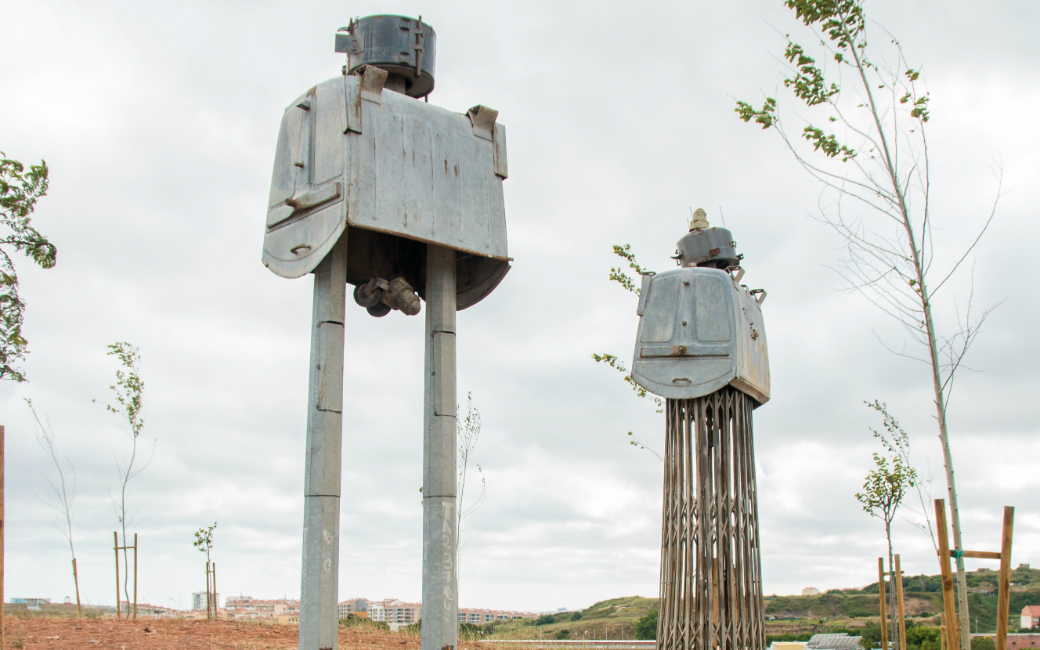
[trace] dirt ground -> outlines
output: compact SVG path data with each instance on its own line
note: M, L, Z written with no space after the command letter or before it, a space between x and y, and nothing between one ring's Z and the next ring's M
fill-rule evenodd
M220 621L213 622L155 619L133 621L110 619L73 619L53 617L5 617L5 642L2 650L17 649L93 650L99 648L127 650L295 650L298 645L298 628L294 626ZM420 638L361 627L340 628L339 648L354 650L419 650Z

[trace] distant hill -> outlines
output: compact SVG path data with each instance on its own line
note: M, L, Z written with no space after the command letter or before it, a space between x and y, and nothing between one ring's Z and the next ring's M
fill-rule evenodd
M861 589L837 589L815 596L780 596L766 598L766 615L778 619L807 619L866 618L879 616L878 586L876 582ZM979 632L996 631L997 588L998 572L990 570L969 571L966 577L969 590L969 606L973 627L977 618ZM941 575L923 575L903 577L904 599L907 615L921 619L930 619L942 612ZM1014 619L1025 605L1040 605L1040 571L1023 566L1011 572L1012 588L1009 611ZM938 624L930 620L920 620L922 624ZM1011 630L1018 629L1013 623Z

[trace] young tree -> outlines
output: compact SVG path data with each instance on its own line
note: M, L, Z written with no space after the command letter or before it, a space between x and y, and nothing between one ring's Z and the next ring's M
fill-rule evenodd
M76 486L75 468L68 456L64 457L64 465L59 458L55 446L55 432L49 420L45 425L37 414L31 400L26 397L25 401L30 410L37 425L36 439L38 443L48 455L56 468L58 479L57 483L48 476L47 481L54 493L54 502L44 499L45 503L61 513L62 521L58 529L69 545L72 564L78 617L82 615L78 578L78 573L73 534L73 513L72 509ZM71 478L66 479L66 467Z
M472 392L468 392L467 397L467 415L463 418L457 418L458 472L457 488L458 500L456 511L457 515L456 542L456 584L460 570L462 520L481 506L485 500L487 484L480 465L475 463L481 483L479 494L472 505L466 508L464 500L467 483L468 469L471 455L477 444L481 431L481 419L479 411L472 405Z
M217 526L217 521L212 526L201 528L194 533L195 539L193 546L198 550L206 554L206 571L207 583L206 587L207 599L207 617L209 617L211 604L216 611L216 592L214 587L211 594L210 581L211 553L213 542L214 531Z
M901 580L903 576L896 576L894 570L891 531L892 523L908 489L916 485L917 477L915 469L908 464L909 444L907 434L895 424L894 430L886 427L889 433L883 433L872 429L873 436L880 441L886 453L873 452L873 458L875 467L869 472L863 485L863 491L856 494L856 498L869 515L884 520L888 553L890 582L892 586L889 593L890 611L896 612L895 593L895 580ZM892 630L890 638L898 639L897 617L893 616L891 622ZM878 409L884 414L884 404ZM891 424L886 417L886 425Z
M908 441L908 434L894 417L889 413L887 405L876 399L874 402L864 402L866 406L881 415L883 420L883 427L887 433L881 433L874 429L870 429L876 438L881 439L886 448L891 452L899 455L906 467L913 467L910 457L909 444L889 444L887 440L902 441ZM919 514L924 521L903 517L927 536L938 554L938 544L927 504L933 503L930 494L926 495L925 485L930 483L930 478L922 479L915 469L914 486L921 510Z
M33 166L26 173L22 163L10 159L0 150L0 253L0 380L26 381L25 373L14 366L25 359L28 342L22 334L25 305L19 294L19 281L11 253L22 253L44 269L52 268L56 262L56 247L31 225L31 215L39 198L45 195L49 186L49 170L44 160Z
M638 398L648 400L654 404L656 413L663 413L663 401L637 384L629 371L616 355L605 353L593 353L592 358L595 362L603 363L621 373L623 381L630 386ZM640 289L635 280L627 274L623 266L610 269L609 280L617 283L625 289L639 297ZM638 264L629 244L612 246L614 254L626 260L630 269L640 276L650 272ZM649 451L659 459L663 460L660 454L643 443L630 431L628 435L630 444L640 449Z
M145 470L150 460L138 465L138 449L139 437L143 430L142 405L144 384L139 373L140 354L138 348L126 342L117 342L108 346L109 350L107 354L118 358L122 367L116 371L116 383L109 387L115 395L115 404L104 404L105 409L123 419L129 427L131 446L129 455L116 460L116 468L120 483L119 498L113 497L113 504L118 523L121 529L124 547L127 539L127 529L134 515L128 509L129 482ZM129 602L128 580L129 582L127 550L123 548L124 569L123 576L124 594Z
M923 90L920 70L909 67L899 41L885 31L886 51L868 45L866 18L862 0L783 0L819 42L823 58L813 56L789 37L783 58L790 64L790 75L782 81L812 118L796 134L788 131L777 98L767 97L760 110L738 100L735 110L741 119L777 132L800 165L836 200L830 205L823 204L819 219L836 231L845 245L842 275L851 289L859 291L883 312L898 321L924 354L918 357L901 349L895 353L922 362L928 369L945 469L955 550L962 551L959 509L948 431L948 408L955 375L990 310L972 315L972 289L962 318L944 329L933 315L936 298L973 250L995 216L996 200L976 237L959 253L946 256L954 261L943 270L933 266L938 257L930 201L931 183L926 126L931 117L928 92ZM968 607L963 558L957 557L959 615L963 650L969 650ZM819 123L836 129L829 134ZM1000 195L999 176L996 197Z

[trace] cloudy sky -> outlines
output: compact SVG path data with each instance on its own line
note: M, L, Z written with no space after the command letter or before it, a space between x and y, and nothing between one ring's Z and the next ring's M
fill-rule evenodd
M275 137L285 104L316 83L340 73L332 35L353 16L377 13L421 14L438 32L437 87L430 101L461 112L478 103L497 108L508 131L510 177L505 186L512 271L494 295L458 317L458 387L481 411L484 429L473 457L487 479L486 501L463 523L461 606L530 609L581 608L603 598L657 594L661 471L659 459L627 444L629 430L661 452L664 420L589 355L606 351L630 358L636 323L633 297L607 281L613 243L629 243L648 268L665 270L692 207L704 207L716 224L720 208L745 257L748 285L764 288L774 393L755 416L765 592L780 594L869 583L884 545L882 525L862 512L853 497L871 463L873 417L862 400L885 400L910 432L916 462L939 498L944 490L927 370L884 349L902 344L903 332L835 275L841 243L812 217L821 195L775 137L737 120L732 103L778 92L785 33L803 34L779 0L674 3L484 2L0 2L0 151L25 162L47 159L53 182L33 221L58 245L58 267L44 272L21 263L30 383L0 385L0 421L7 430L7 597L72 595L69 553L48 500L53 468L36 442L26 397L53 426L59 450L75 467L74 535L85 601L112 605L115 465L130 449L126 426L103 409L117 366L105 346L124 340L140 346L145 387L144 472L131 484L130 504L141 546L140 601L185 607L203 584L203 557L191 546L193 530L217 521L215 553L221 594L298 597L311 279L284 280L263 269L260 255ZM991 314L957 385L949 417L967 548L997 549L1001 505L1017 505L1015 562L1040 562L1038 394L1036 315L1040 127L1032 116L1040 98L1040 6L1026 0L991 3L886 0L867 3L879 46L882 25L902 39L909 61L922 68L933 99L930 128L936 244L951 251L966 244L996 197L998 166L1005 179L997 219L973 257L977 305L1001 305ZM420 599L423 320L395 313L379 320L348 304L340 595ZM938 572L928 539L901 519L894 538L908 572ZM967 297L971 267L965 267L936 308L947 330Z

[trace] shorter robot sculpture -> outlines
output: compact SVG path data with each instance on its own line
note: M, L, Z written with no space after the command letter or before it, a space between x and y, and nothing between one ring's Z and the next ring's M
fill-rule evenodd
M766 340L761 307L766 291L750 290L739 282L744 274L730 230L710 227L702 210L697 211L688 234L678 242L679 269L643 276L637 312L640 317L633 363L633 378L643 388L666 399L666 434L661 564L661 584L657 647L661 650L764 650L765 644L752 421L752 410L769 400L770 387Z

